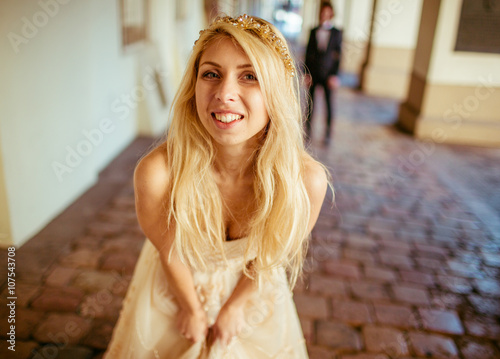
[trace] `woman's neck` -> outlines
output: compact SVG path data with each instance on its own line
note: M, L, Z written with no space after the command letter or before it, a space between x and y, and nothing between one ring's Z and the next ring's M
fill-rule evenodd
M214 171L221 181L231 181L234 183L241 181L245 181L253 178L253 164L255 152L254 148L247 146L239 146L225 147L219 146L217 152L214 164Z

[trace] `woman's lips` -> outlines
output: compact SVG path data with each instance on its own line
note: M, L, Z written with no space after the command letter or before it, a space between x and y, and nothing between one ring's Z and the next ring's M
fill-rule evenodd
M217 120L224 123L230 123L237 120L241 119L243 116L238 114L232 113L213 113L213 115L216 119Z
M243 115L232 113L211 113L213 119L216 126L221 129L226 129L234 127L235 125L241 121L244 117Z

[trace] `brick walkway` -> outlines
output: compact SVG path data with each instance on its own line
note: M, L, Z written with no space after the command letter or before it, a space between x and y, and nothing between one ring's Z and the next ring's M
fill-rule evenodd
M336 194L336 205L325 204L313 234L304 279L296 288L295 299L312 358L352 359L439 358L481 359L499 358L500 316L500 201L498 192L500 177L500 150L421 143L389 126L397 114L397 104L392 101L368 97L344 88L339 92L334 141L330 147L323 147L314 139L311 149L332 171ZM99 358L107 345L138 255L144 239L136 223L130 174L138 157L151 142L146 138L135 142L103 173L98 184L38 235L17 251L16 353L11 356L3 339L0 345L0 358ZM0 336L4 339L7 331L6 283L2 283ZM315 117L314 134L319 140L323 124ZM2 251L1 261L6 264L6 251ZM5 268L1 268L1 279L6 278Z

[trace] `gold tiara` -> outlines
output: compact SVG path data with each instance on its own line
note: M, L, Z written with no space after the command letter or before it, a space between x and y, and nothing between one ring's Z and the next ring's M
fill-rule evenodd
M286 45L272 30L270 26L261 20L261 19L245 14L233 19L231 16L217 17L212 24L227 23L237 27L243 30L250 30L262 38L266 40L269 44L273 46L280 55L286 70L291 77L295 76L295 71L292 59ZM200 37L207 29L200 31Z

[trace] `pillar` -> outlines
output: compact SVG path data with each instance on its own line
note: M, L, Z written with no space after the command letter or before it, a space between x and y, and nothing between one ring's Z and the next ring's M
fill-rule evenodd
M368 37L368 44L364 62L361 68L360 81L360 87L366 93L372 95L403 99L407 92L416 42L421 6L421 0L373 0L371 22Z
M488 146L500 146L500 66L500 54L496 53L466 52L454 51L462 6L462 1L450 0L424 0L419 34L408 93L406 98L400 107L398 125L419 138L441 143L453 143Z

